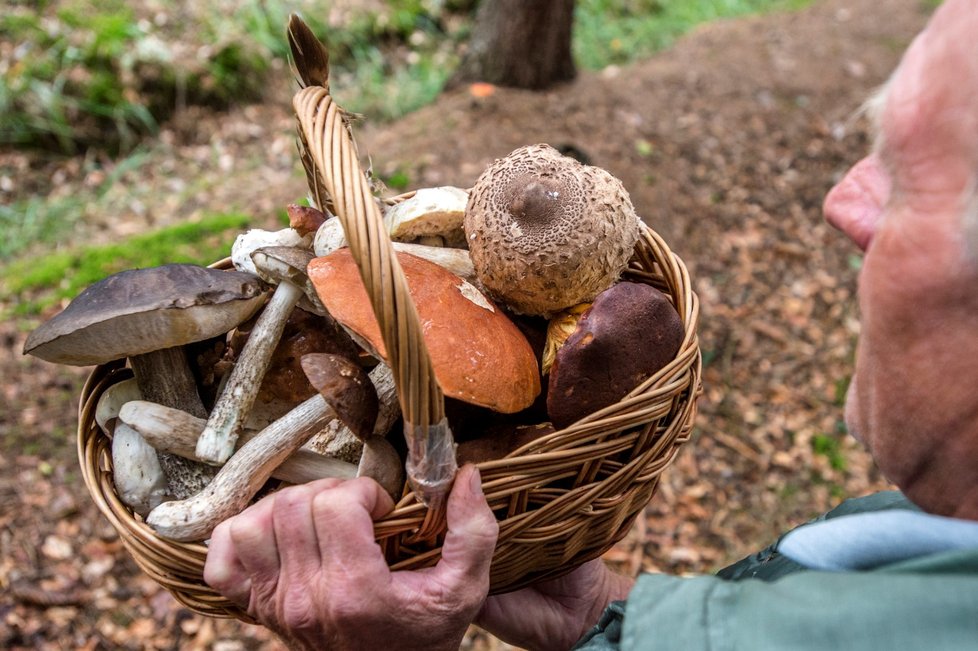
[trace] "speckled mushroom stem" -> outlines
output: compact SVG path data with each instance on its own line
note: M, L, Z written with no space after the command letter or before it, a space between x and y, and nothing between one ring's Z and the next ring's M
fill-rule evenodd
M134 400L124 404L119 414L120 420L143 437L147 443L158 450L193 459L197 440L206 423L205 419L195 417L180 410L141 400ZM325 456L308 450L298 449L271 472L271 477L291 483L303 483L326 477L351 478L356 475L357 468L354 464ZM238 438L242 446L255 437L258 432L246 431Z
M311 436L336 415L320 396L316 395L302 403L260 432L233 455L204 490L188 499L161 504L147 515L147 523L162 536L179 541L205 540L219 523L243 510L276 468Z
M132 368L140 392L145 399L170 407L183 409L196 416L206 416L206 410L199 396L193 375L182 347L177 346L129 357L129 363ZM178 499L184 499L202 490L215 476L216 470L208 465L167 453L158 453L159 463L166 477L169 494Z
M234 451L241 426L253 405L273 352L279 341L290 313L303 294L303 290L293 283L284 280L279 283L256 323L236 362L223 391L217 401L196 446L196 457L205 462L219 465L227 461Z
M305 441L335 418L335 413L318 393L302 403L257 434L235 452L204 491L186 500L163 503L147 516L147 523L163 536L182 541L201 540L206 538L217 524L243 510L274 470L303 445ZM374 428L375 433L388 431L397 417L397 411L382 410L381 414L387 413L386 422L379 416ZM371 381L376 385L378 374L391 373L382 365L370 372Z

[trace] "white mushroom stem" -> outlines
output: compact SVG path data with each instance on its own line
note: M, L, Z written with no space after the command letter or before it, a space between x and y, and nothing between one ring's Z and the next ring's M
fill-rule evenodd
M473 265L469 252L463 249L431 246L400 242L391 242L395 251L408 253L435 263L463 278L474 284L478 284ZM324 256L347 245L339 218L330 218L317 231L314 239L313 250L317 256Z
M136 513L144 516L163 502L167 496L167 479L159 462L156 449L147 443L137 431L119 421L114 428L111 448L114 484L119 498Z
M271 475L273 470L292 454L310 437L336 415L319 394L301 403L280 419L260 432L237 451L220 470L214 479L203 491L188 499L163 503L152 511L146 519L147 523L162 536L179 541L196 541L206 539L220 522L242 511Z
M206 539L217 524L243 510L276 468L302 446L305 441L335 418L335 413L318 394L299 405L256 435L234 454L204 491L186 500L162 504L151 512L146 522L162 535L177 540L185 541ZM399 415L396 409L382 408L374 429L374 433L387 432ZM393 382L391 369L382 363L369 374L375 387L388 378Z
M273 352L279 341L290 313L303 294L303 290L291 282L283 280L277 287L256 323L238 358L225 386L214 407L196 446L196 458L217 465L224 463L234 451L241 426L253 405Z
M141 435L148 444L159 450L189 458L194 458L196 442L206 423L204 419L198 418L179 410L140 400L133 400L124 404L119 413L119 419ZM351 463L327 457L308 450L298 449L271 472L271 476L290 483L303 483L326 477L351 478L356 475L357 467ZM256 436L258 432L244 431L238 441L243 445Z

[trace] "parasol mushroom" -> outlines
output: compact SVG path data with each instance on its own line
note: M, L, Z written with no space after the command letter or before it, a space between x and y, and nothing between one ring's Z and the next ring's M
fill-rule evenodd
M540 379L536 358L526 339L509 319L473 285L435 264L409 254L397 253L398 258L423 325L424 337L437 379L445 395L504 413L514 413L531 405L540 391ZM314 259L308 266L309 276L324 304L336 320L353 334L355 339L382 358L386 357L385 346L357 267L348 249L341 249L332 254Z
M603 169L582 164L544 143L520 148L489 166L471 189L464 222L464 227L475 270L490 295L519 313L546 316L570 306L589 301L616 281L631 257L639 235L640 223L627 192L620 181Z
M197 458L216 465L224 463L234 450L237 436L253 405L273 353L282 335L286 323L293 309L308 288L311 296L316 296L306 277L306 266L311 256L309 252L296 247L267 247L252 251L251 258L255 270L266 282L277 284L276 288L253 328L212 410L205 428L197 444Z
M260 281L250 274L212 269L186 264L169 264L161 266L123 271L105 278L84 290L60 313L29 334L23 351L51 362L81 366L104 363L128 357L141 394L147 399L169 406L179 407L202 417L206 412L182 347L186 344L207 339L225 333L252 316L263 304L265 297ZM199 491L214 472L200 464L191 465L182 459L165 455L160 459L173 495L182 497Z
M398 454L384 436L373 434L379 410L377 392L373 387L367 374L361 367L344 357L323 353L305 354L301 359L301 363L311 383L337 414L337 418L345 424L353 434L363 442L363 451L358 471L358 476L369 476L376 481L396 500L403 488L404 482L403 465Z

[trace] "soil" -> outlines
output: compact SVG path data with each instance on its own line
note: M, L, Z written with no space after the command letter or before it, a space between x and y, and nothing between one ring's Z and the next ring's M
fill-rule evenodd
M573 147L623 180L638 211L688 265L701 305L700 343L706 360L696 434L664 476L660 490L627 537L605 556L623 571L710 572L771 541L780 531L820 513L842 499L888 486L866 453L844 434L840 410L860 324L854 298L859 258L856 249L821 220L821 199L846 168L865 154L871 142L857 108L887 76L927 17L921 3L896 0L826 0L800 12L707 24L649 61L581 75L572 83L539 93L501 89L481 98L462 87L392 124L365 124L356 130L361 151L380 174L405 173L412 187L472 184L489 161L534 141ZM0 647L12 649L281 649L262 628L193 615L139 571L84 489L74 448L77 397L88 370L53 366L19 354L33 321L1 325L0 375L6 379L0 398ZM76 237L96 243L237 206L268 220L255 226L277 227L276 211L306 192L295 154L287 79L260 105L240 107L228 113L184 112L164 128L139 173L126 174L108 196L113 211L85 215ZM59 167L58 193L100 182L78 164ZM463 648L509 648L474 629ZM27 160L21 186L40 187L36 170L52 171Z

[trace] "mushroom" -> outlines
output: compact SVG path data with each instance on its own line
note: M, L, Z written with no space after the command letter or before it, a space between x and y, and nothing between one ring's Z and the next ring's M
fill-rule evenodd
M250 439L234 453L204 490L188 499L163 503L152 511L146 518L147 523L163 536L180 541L204 540L217 524L244 509L277 467L303 445L305 441L335 418L335 412L320 395L316 394L300 404ZM378 365L370 374L371 381L376 384L382 381L378 377L391 374L391 369L385 365ZM382 422L379 417L374 430L385 432L392 426L393 422Z
M373 434L379 410L378 395L367 374L361 367L344 357L322 353L314 353L302 356L301 363L310 381L324 399L336 412L337 416L363 444L363 451L357 475L373 477L396 501L403 488L404 482L403 465L398 454L384 436Z
M321 225L326 221L327 217L324 213L316 208L292 203L287 206L287 213L289 218L290 226L303 240L308 239L306 236L314 234Z
M237 236L232 246L231 253L231 258L234 268L240 271L259 275L250 255L259 248L284 246L289 247L310 248L313 236L309 234L302 235L292 228L287 228L276 231L269 231L261 229L251 229Z
M424 337L437 379L445 395L505 413L517 412L529 406L540 392L540 380L537 362L529 343L512 322L470 283L435 264L409 254L397 253L398 259L406 277L411 295L423 325ZM357 267L348 249L342 249L327 256L314 259L308 266L309 276L325 306L337 321L355 335L355 339L382 358L386 358L385 346Z
M562 311L551 318L548 323L541 364L541 371L543 375L549 374L557 351L576 329L582 314L591 307L591 303L582 303Z
M296 247L268 247L255 250L251 256L255 270L266 282L277 283L276 288L253 328L209 416L207 425L197 443L196 456L203 461L217 465L224 463L234 450L237 436L253 405L274 350L278 344L289 316L306 289L315 297L306 275L306 266L312 253Z
M640 223L627 193L620 181L601 168L584 165L544 143L518 149L487 167L471 190L464 221L464 227L475 271L489 295L520 313L548 316L562 309L590 300L617 280L633 253L639 234Z
M338 354L351 359L358 359L360 350L342 327L331 318L317 315L302 309L295 309L288 318L279 341L272 354L253 407L243 424L244 429L259 430L281 416L298 403L315 394L316 390L309 382L301 366L300 360L303 355L317 352ZM248 333L242 333L242 341L232 353L234 358L239 354Z
M468 200L468 192L459 188L450 186L418 189L413 196L388 208L382 218L393 241L460 248L466 247L465 233L462 227L465 208Z
M119 411L125 403L135 400L142 400L142 395L134 378L129 378L108 387L99 398L96 407L95 419L101 430L108 436L112 436L112 430L119 415Z
M113 483L120 500L138 514L144 517L169 497L168 482L158 457L158 452L136 430L121 422L114 425L111 450L113 469Z
M551 369L547 399L548 413L556 428L563 428L591 413L615 403L674 359L684 338L684 328L679 314L666 296L654 287L640 283L622 282L604 291L596 297L591 307L583 313L575 330L557 352Z
M392 242L392 246L395 251L408 253L433 262L472 283L478 282L469 252L464 249L399 242ZM348 245L339 219L334 217L324 222L317 232L313 244L313 250L317 256L325 256Z
M223 334L249 318L260 308L266 298L259 280L250 274L212 269L186 264L169 264L162 266L122 271L97 282L83 291L60 313L33 331L25 343L24 352L52 362L82 366L107 362L128 357L142 396L155 402L188 410L198 416L207 415L183 349L183 345ZM160 459L173 495L181 497L199 491L214 473L210 468L165 455Z
M206 423L205 419L195 417L183 411L136 399L125 403L118 414L119 420L140 434L155 449L188 458L194 459L196 442ZM271 472L271 477L295 484L328 477L349 478L356 476L357 466L351 463L327 457L305 449L298 449ZM239 438L239 444L244 445L258 433L245 430Z
M117 422L120 410L125 403L142 398L135 380L131 378L111 385L101 394L96 407L95 419L101 430L112 439L111 449L113 484L120 499L136 513L145 516L149 511L167 498L167 480L159 461L156 450L137 433L125 424Z

